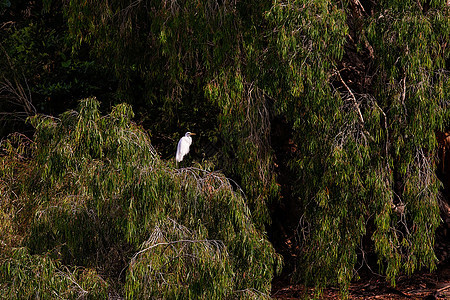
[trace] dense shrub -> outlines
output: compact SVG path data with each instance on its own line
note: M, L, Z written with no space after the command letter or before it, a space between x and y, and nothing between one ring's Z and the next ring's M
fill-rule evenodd
M281 264L272 246L252 222L249 211L240 192L234 190L224 175L192 167L181 169L173 168L173 163L160 160L145 132L129 120L134 115L130 106L124 104L114 107L110 114L102 117L98 110L99 102L94 99L81 100L79 111L69 111L56 118L37 116L30 119L36 131L33 141L25 148L29 155L18 165L14 165L21 149L15 148L10 140L5 142L2 173L3 210L10 218L2 219L2 227L15 226L25 238L19 245L35 254L28 259L35 259L37 265L47 262L52 266L47 272L60 272L60 264L90 269L94 280L99 272L107 283L132 300L158 295L179 298L199 298L261 296L269 294L275 266ZM25 209L15 211L15 216L8 214L8 205ZM30 276L30 287L38 283ZM10 168L14 168L14 176L9 176ZM7 235L12 236L14 229Z
M421 268L435 269L437 260L433 250L435 231L439 223L440 183L435 174L438 151L434 132L450 128L450 88L448 38L450 29L448 1L403 1L257 0L113 1L74 0L62 2L46 0L43 7L24 0L0 5L0 14L17 16L23 11L32 11L19 23L9 22L0 28L6 51L16 67L22 66L33 97L52 114L59 105L68 107L70 100L95 93L104 108L121 98L132 104L138 114L134 119L146 128L160 156L156 155L143 131L130 122L131 112L127 105L117 106L107 118L99 115L96 102L83 102L80 112L68 112L58 118L38 117L32 121L37 131L33 142L19 135L4 144L6 150L3 190L9 199L4 209L7 243L28 247L34 253L50 252L64 264L94 266L102 276L120 273L120 288L130 296L147 294L150 277L141 277L146 264L168 275L155 283L157 290L168 295L215 296L209 291L200 292L194 287L199 282L213 282L227 296L238 291L267 290L266 284L273 271L257 264L271 265L273 251L258 230L271 229L274 245L283 249L291 241L289 270L297 269L292 279L320 287L339 286L344 295L359 266L367 265L384 275L392 285L400 273L410 274ZM187 130L199 133L189 158L200 162L197 168L177 169L163 160L172 156L178 137ZM1 110L20 118L33 113L22 96L0 86ZM13 73L7 60L0 60L3 82L25 82L19 68ZM192 277L176 288L172 284L182 270L205 270L206 274L187 272ZM234 190L220 173L202 171L219 169L243 188L246 198ZM220 269L227 280L213 275ZM175 253L181 253L178 260L168 259ZM261 274L254 281L249 274ZM134 283L135 275L143 280Z

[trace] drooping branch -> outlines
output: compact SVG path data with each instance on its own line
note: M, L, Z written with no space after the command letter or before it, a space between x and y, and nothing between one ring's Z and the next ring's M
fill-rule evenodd
M365 122L362 114L360 108L360 106L354 94L349 87L345 82L342 77L338 69L335 73L337 74L341 82L347 90L349 93L354 103L355 108L358 114L360 120L363 125Z
M11 60L5 49L4 49L0 43L0 47L5 57L12 74L12 79L8 79L3 75L0 79L0 99L4 99L3 103L8 103L14 107L19 109L19 111L11 111L9 112L5 111L0 114L4 116L3 118L10 117L22 120L29 116L36 115L36 109L32 103L31 92L26 79L24 75L22 75L25 86L21 83L20 77Z
M166 245L170 245L182 243L208 243L213 242L218 243L222 243L222 241L216 240L192 240L182 239L184 240L179 240L166 242L162 242L154 244L146 248L141 250L134 255L131 261L135 261L137 257L141 254L154 248L160 246Z

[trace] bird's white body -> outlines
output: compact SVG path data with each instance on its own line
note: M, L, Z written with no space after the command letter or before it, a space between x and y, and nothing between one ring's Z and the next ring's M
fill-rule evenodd
M196 135L193 133L187 132L180 140L178 143L176 155L176 160L177 162L181 162L182 161L184 156L189 153L190 147L190 146L192 143L192 139L191 135Z

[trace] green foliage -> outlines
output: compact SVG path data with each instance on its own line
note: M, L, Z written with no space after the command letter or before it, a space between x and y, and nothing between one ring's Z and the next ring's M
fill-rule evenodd
M2 0L0 3L0 10L1 8L0 12L4 12L2 11L9 7L11 6L11 2L8 0Z
M144 248L136 254L131 263L129 275L127 279L127 298L139 299L143 297L156 297L190 299L206 299L229 298L232 294L232 284L233 273L225 246L221 241L203 240L193 235L187 228L176 223L172 220L161 222L160 226L156 226L149 239L143 244ZM136 277L143 278L136 281Z
M365 230L364 220L367 214L366 202L367 198L362 182L365 176L366 168L365 164L370 160L370 149L363 132L359 132L361 123L350 101L332 90L329 78L338 77L337 64L342 57L348 31L344 9L329 1L293 1L288 3L276 1L273 7L267 14L267 18L275 28L272 42L279 65L276 69L280 84L285 89L277 92L283 100L276 103L277 112L285 117L292 124L294 139L299 148L298 153L290 163L292 169L298 177L295 191L299 200L296 204L303 207L301 234L304 238L303 254L302 259L305 272L297 274L318 287L323 287L329 284L339 284L344 294L353 275L353 267L356 261L356 249Z
M385 265L388 278L394 283L395 277L402 268L409 274L425 266L434 269L436 258L433 251L434 241L434 232L440 222L437 202L439 195L438 191L440 184L435 175L434 156L436 152L435 130L441 130L448 125L448 75L445 70L449 57L448 51L444 50L450 27L445 2L434 2L429 11L424 11L418 2L406 7L401 3L384 4L384 10L377 13L370 21L367 31L369 40L374 47L381 73L376 89L380 107L386 112L385 116L387 124L385 145L389 155L389 163L384 172L394 172L389 180L393 190L389 198L375 199L378 209L375 219L377 229L372 237L380 259L379 263ZM389 207L392 202L396 205L406 205L406 211L397 218Z
M52 299L56 298L69 299L106 299L108 295L107 291L108 285L93 269L79 269L72 271L63 268L59 262L45 255L30 255L26 248L17 248L7 255L2 251L0 258L0 291L2 295L2 299Z
M180 134L188 130L200 133L190 154L201 168L173 169L170 163L160 159L142 130L130 121L134 117L128 104L116 106L108 116L100 116L98 102L84 99L78 112L67 112L57 118L39 116L31 120L37 131L33 143L20 136L5 143L2 192L9 199L3 208L6 242L17 247L25 245L37 254L50 252L65 264L89 266L105 274L124 274L118 284L128 298L162 295L181 298L252 297L268 292L276 255L260 230L272 222L268 204L296 208L285 217L296 225L299 240L295 280L303 280L320 288L338 284L344 296L351 279L356 275L355 266L365 250L377 253L379 269L393 285L398 274L435 267L434 232L439 223L439 182L435 176L436 152L435 131L450 127L449 94L450 88L448 38L450 31L449 11L445 1L348 1L313 0L276 1L105 1L76 0L63 3L64 33L32 22L11 31L6 43L16 65L31 66L25 77L37 79L32 85L33 94L49 97L74 93L100 93L103 86L86 78L100 70L114 71L119 86L113 95L135 105L138 120L151 132L152 140L164 158L172 156ZM227 179L219 173L202 171L202 164L221 170L241 186L246 196L233 191ZM274 144L277 121L285 126L288 147ZM41 80L55 61L54 76L65 80ZM43 11L50 12L54 1L48 0ZM61 41L68 42L62 50L57 47ZM284 171L293 175L286 183ZM102 107L115 101L107 98Z
M94 1L72 1L64 8L72 36L77 42L86 41L92 45L92 53L114 67L122 83L121 88L129 96L137 86L129 84L136 75L143 81L144 88L139 96L145 104L143 118L157 118L149 125L156 134L173 136L173 132L183 128L201 132L207 143L213 142L220 147L219 159L209 158L218 162L217 167L223 169L230 177L235 178L245 191L254 221L261 228L270 221L266 203L277 197L278 190L275 179L269 143L270 127L267 99L252 74L247 78L245 65L253 64L252 60L257 58L253 46L255 30L243 28L244 14L255 10L255 21L260 22L262 18L261 10L265 4L253 3L220 2L212 1L192 1L176 2L144 1L131 4L126 1L117 1L107 4Z
M268 295L276 264L281 264L271 245L252 222L249 211L241 194L234 192L228 180L219 173L212 173L195 168L175 169L159 159L146 133L130 121L133 115L130 105L116 105L110 114L102 117L98 111L99 103L96 99L81 100L79 111L70 111L61 115L59 119L42 116L32 117L31 122L36 129L29 161L19 171L28 174L19 185L22 190L16 201L32 210L33 220L30 224L18 224L27 232L24 244L35 253L56 256L65 264L93 268L106 275L108 282L121 290L122 283L115 281L126 268L124 292L128 299L140 299L162 294L177 298L242 297L255 290L256 295ZM3 186L7 190L12 182L6 179ZM17 219L25 222L19 212Z
M100 65L86 55L87 51L81 48L74 52L68 39L67 25L63 23L62 16L61 4L41 3L31 3L21 0L16 0L11 6L7 8L4 14L4 21L0 27L0 121L2 125L0 131L1 137L17 130L24 131L24 120L38 111L44 113L55 115L75 106L77 99L95 94L100 98L114 90L115 83L114 78L108 68ZM22 104L27 101L27 105Z
M235 174L246 193L248 203L252 211L254 220L262 227L270 221L267 209L267 203L277 198L278 189L273 171L273 165L269 141L270 137L270 128L269 111L266 102L267 98L259 87L252 82L247 82L238 68L224 74L219 75L206 85L205 92L207 97L222 109L218 119L222 135L225 143L222 148L224 152L223 160L227 171Z
M417 11L415 3L408 12L403 3L382 6L369 21L367 28L367 39L380 67L374 94L359 93L345 81L340 70L349 31L346 15L350 9L343 3L337 4L330 1L292 1L276 3L266 15L274 28L272 41L277 61L273 92L280 100L276 102L276 110L292 124L294 140L299 149L289 164L297 176L298 187L294 191L302 210L300 237L303 242L301 264L306 272L299 275L319 288L331 284L339 284L344 295L352 277L362 237L367 234L368 222L374 221L376 228L372 235L381 268L393 285L401 270L411 273L423 267L434 268L436 260L433 250L435 230L439 223L438 199L439 185L434 170L434 156L436 152L434 130L443 128L445 118L448 114L447 88L443 88L449 77L443 69L448 56L443 49L448 31L448 10L436 4L426 15ZM396 10L402 8L401 15Z

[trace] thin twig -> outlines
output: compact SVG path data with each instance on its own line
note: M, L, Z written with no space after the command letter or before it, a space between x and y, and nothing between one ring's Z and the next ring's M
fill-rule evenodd
M60 276L65 277L71 281L73 283L80 289L83 294L84 295L89 293L89 292L85 290L75 281L71 278L72 277L59 270L58 271L60 275Z
M211 242L222 243L222 241L218 240L208 240L204 239L206 240L180 240L168 242L161 242L150 246L138 252L133 256L132 261L134 261L139 254L140 256L140 254L158 246L165 245L171 245L179 243L206 243Z
M359 107L359 104L354 94L345 82L341 76L340 72L337 69L336 73L338 76L340 80L351 96L352 100L353 98L354 104L356 109L360 120L363 124L365 123L361 111Z
M441 288L436 290L438 293L439 293L445 290L450 288L450 284L447 284L447 285Z

